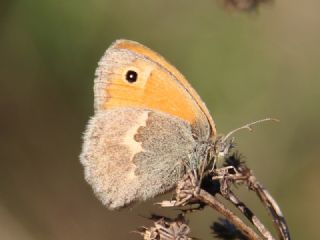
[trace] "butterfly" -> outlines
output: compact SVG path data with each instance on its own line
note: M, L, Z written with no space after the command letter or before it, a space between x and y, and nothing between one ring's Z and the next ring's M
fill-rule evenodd
M136 201L148 199L173 189L185 170L185 166L196 167L200 160L206 158L213 139L216 135L215 124L206 106L199 96L182 74L159 54L139 43L127 40L116 40L107 50L99 62L94 83L94 114L89 121L83 137L83 145L80 160L85 170L85 178L104 205L111 209L119 208Z

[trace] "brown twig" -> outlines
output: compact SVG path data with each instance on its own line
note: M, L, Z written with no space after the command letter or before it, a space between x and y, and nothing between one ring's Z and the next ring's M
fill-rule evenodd
M236 215L230 210L226 207L213 196L201 188L197 193L194 194L194 197L199 200L205 203L223 215L235 225L238 229L242 231L244 235L253 240L257 240L261 239L259 235L256 233L249 227Z
M254 191L267 209L269 214L272 218L275 227L281 240L291 240L289 230L284 217L281 211L279 206L276 202L271 195L262 185L252 173L252 172L244 163L239 160L239 156L236 156L236 154L232 154L230 158L226 160L225 166L232 166L236 174L231 174L227 173L222 176L218 176L221 180L228 181L238 182L246 184L250 190Z
M199 203L202 207L191 209L192 210L202 209L206 205L214 209L226 218L234 228L238 229L238 234L243 235L242 239L247 239L258 240L262 238L239 217L231 210L224 205L215 195L218 193L227 200L234 204L240 211L253 225L260 233L264 239L271 240L275 239L253 212L231 191L230 184L243 183L251 190L255 191L258 196L267 209L272 218L276 229L281 240L290 240L288 227L280 209L278 205L265 188L260 184L247 166L239 159L239 155L229 153L226 157L224 167L216 169L212 168L204 174L204 169L209 169L200 165L199 169L190 169L178 183L176 190L175 200L171 201L164 201L159 204L163 207L184 206ZM144 238L147 239L176 239L174 233L181 230L174 230L170 227L180 227L178 222L172 225L162 225L157 221L154 227L144 232L150 235L159 234L155 236L163 236L166 238ZM223 237L223 230L220 234L218 229L214 229L218 235ZM232 235L232 228L223 228ZM184 223L182 230L188 227L189 232L189 227ZM202 164L208 164L208 161L203 161Z
M267 209L272 218L274 225L278 232L279 236L281 240L289 240L291 239L288 226L279 206L268 191L263 187L261 183L259 183L255 176L251 175L248 179L248 183L249 189L255 191L258 196L263 203L263 204Z
M217 211L224 216L241 231L244 235L253 240L257 240L261 239L258 234L254 231L248 226L234 213L229 209L222 203L212 194L201 188L199 188L200 184L199 185L200 179L198 178L199 174L194 171L189 171L182 179L178 184L176 191L176 200L172 201L164 201L159 204L163 207L182 206L198 201L207 205L211 207Z
M271 240L275 240L275 239L262 223L254 213L242 202L239 199L230 189L228 192L223 194L224 197L228 200L241 211L246 218L251 222L262 235L265 239Z

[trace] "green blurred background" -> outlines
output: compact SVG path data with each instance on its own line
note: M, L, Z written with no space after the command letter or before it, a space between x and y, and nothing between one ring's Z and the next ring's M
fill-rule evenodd
M93 79L97 62L105 50L115 39L124 38L138 41L161 53L186 76L205 101L214 118L220 133L225 133L248 122L269 116L276 117L282 121L278 124L269 123L256 127L253 133L243 131L236 136L239 148L256 175L271 192L282 208L294 239L320 239L319 225L320 173L320 129L319 125L320 75L320 2L316 0L276 0L274 4L261 7L257 13L246 14L227 11L214 0L193 1L189 0L119 0L115 1L103 0L82 1L70 0L24 1L2 0L0 7L0 66L1 92L0 145L0 239L29 240L139 239L138 235L130 232L139 226L151 224L144 217L151 212L164 213L161 209L152 205L152 201L137 204L127 209L110 212L100 204L83 178L83 171L78 159L81 147L81 136L88 118L93 112ZM209 240L210 231L208 226L218 215L210 209L189 215L193 236ZM272 226L260 204L253 194L242 191L241 195L264 221ZM173 215L177 213L169 209L166 214Z

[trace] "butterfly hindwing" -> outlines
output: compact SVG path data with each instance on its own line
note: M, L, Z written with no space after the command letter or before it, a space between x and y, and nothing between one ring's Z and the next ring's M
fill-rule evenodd
M84 144L81 156L81 161L85 168L85 176L87 181L92 185L95 192L102 202L110 208L117 208L128 204L133 201L140 200L144 200L166 191L174 187L181 173L183 161L187 161L196 144L192 136L191 126L187 122L164 113L151 110L147 110L131 108L115 108L97 112L91 119L84 135Z

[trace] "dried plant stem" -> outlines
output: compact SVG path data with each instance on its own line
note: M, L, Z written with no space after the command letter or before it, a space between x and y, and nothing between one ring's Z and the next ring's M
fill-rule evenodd
M233 223L238 229L242 231L244 235L246 235L249 239L256 240L261 240L260 236L256 233L249 227L237 216L230 210L226 207L213 196L206 191L202 189L198 190L200 191L195 191L194 196L197 199L205 203L223 215Z
M225 167L214 169L204 178L201 170L200 174L197 170L189 170L177 184L175 199L170 201L163 201L159 204L163 207L174 207L191 205L195 203L199 204L199 208L188 209L188 211L197 210L201 210L205 205L209 206L224 216L233 227L223 224L218 228L213 229L218 236L223 238L225 233L230 234L235 238L241 236L253 240L259 240L264 239L271 240L275 240L271 233L246 205L231 191L231 184L245 184L248 188L256 193L272 218L274 225L278 232L279 239L284 240L290 240L290 236L288 227L281 211L278 205L266 189L261 185L248 167L239 159L239 155L235 154L227 156ZM170 224L166 224L163 228L156 225L156 231L147 229L143 232L145 239L165 239L169 240L177 239L173 233L179 232L183 237L178 239L190 239L188 235L189 231L185 231L187 225L186 224L178 231L173 229L169 239L168 237L167 230ZM248 225L231 210L224 205L215 195L219 194L225 199L234 204L237 209L251 222L253 226ZM156 234L159 238L148 238L151 233ZM260 235L254 230L254 226L259 231ZM237 233L234 233L234 228L237 228ZM166 238L161 238L161 236L165 236ZM199 168L202 170L206 168Z
M265 227L262 223L252 211L242 202L239 199L230 189L228 192L222 194L222 196L228 200L236 206L243 214L256 228L262 235L265 239L270 240L275 240L275 239L271 234Z
M280 209L280 208L276 202L267 190L263 187L261 183L259 183L255 176L251 175L248 179L248 185L251 190L255 191L258 196L263 203L263 204L267 209L272 218L274 225L278 232L279 236L281 240L288 240L292 239L290 237L289 230L284 217Z

